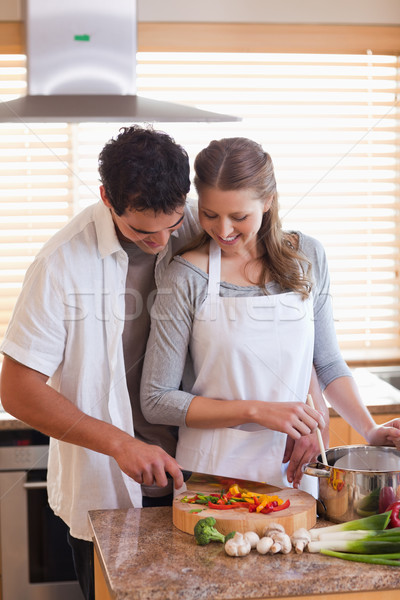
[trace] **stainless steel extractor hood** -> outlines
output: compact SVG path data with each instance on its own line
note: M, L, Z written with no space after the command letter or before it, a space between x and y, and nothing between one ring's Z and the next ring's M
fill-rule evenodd
M93 121L147 122L239 121L237 117L216 113L174 103L148 99L136 94L136 65L137 33L136 0L26 0L25 14L28 82L28 92L26 96L6 102L0 103L0 122L70 122Z

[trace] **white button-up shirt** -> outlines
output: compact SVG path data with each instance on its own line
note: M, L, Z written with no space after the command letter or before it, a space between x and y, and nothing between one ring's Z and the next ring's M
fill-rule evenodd
M17 361L50 377L49 384L74 403L85 413L116 426L133 436L134 430L130 401L126 383L122 341L125 313L125 292L128 258L119 243L109 209L100 202L83 211L46 243L27 272L22 290L0 350ZM66 522L73 537L91 540L87 516L88 510L137 507L141 507L141 487L121 471L112 457L51 438L49 447L48 486L49 503L54 512ZM155 270L156 285L172 255L200 231L192 208L187 206L183 226L173 233L167 247L158 255Z

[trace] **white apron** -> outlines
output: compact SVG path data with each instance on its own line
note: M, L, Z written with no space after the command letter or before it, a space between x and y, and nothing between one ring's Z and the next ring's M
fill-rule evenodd
M313 358L314 336L312 297L302 300L299 294L291 292L283 294L240 297L220 297L219 292L221 264L221 249L212 239L210 245L208 296L194 318L190 349L196 379L190 393L227 401L236 399L281 402L299 401L305 402L309 388ZM286 442L286 434L267 429L255 424L246 424L234 428L202 429L180 427L176 458L179 464L185 469L212 474L260 481L279 486L289 486L282 461ZM314 489L306 489L312 493L316 493L315 478L302 476L314 482Z

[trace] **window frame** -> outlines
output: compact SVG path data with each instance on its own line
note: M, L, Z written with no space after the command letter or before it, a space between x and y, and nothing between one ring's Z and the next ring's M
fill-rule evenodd
M320 24L298 24L183 22L139 22L137 26L138 40L138 51L144 52L161 51L171 52L186 51L247 52L334 53L363 54L369 49L375 54L400 55L400 25L342 25ZM0 22L0 54L26 54L24 28L23 22Z

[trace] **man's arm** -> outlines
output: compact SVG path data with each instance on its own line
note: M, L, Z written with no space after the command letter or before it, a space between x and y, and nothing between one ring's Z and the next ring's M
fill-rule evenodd
M166 472L170 473L178 490L183 484L183 478L177 462L159 447L141 442L113 425L92 417L84 413L65 397L46 384L48 377L17 362L5 355L1 373L0 396L4 409L15 417L47 435L62 441L78 445L114 458L123 472L139 483L149 485L155 483L161 487L167 485Z
M313 461L320 452L318 441L316 433L313 433L295 440L288 436L287 440L283 462L289 462L287 473L287 477L288 481L293 483L293 486L297 488L303 475L302 466L307 463ZM312 396L315 408L318 412L322 414L325 424L324 428L321 431L325 448L329 447L329 410L321 391L314 367L313 367L309 391Z

